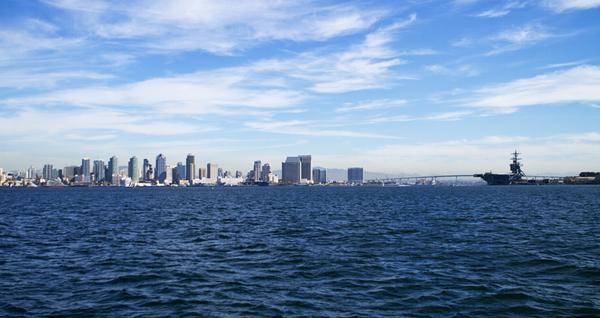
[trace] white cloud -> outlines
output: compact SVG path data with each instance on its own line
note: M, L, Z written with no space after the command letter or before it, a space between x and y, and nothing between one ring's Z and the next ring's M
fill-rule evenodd
M114 75L89 71L52 71L41 69L21 69L15 70L0 70L0 87L16 88L19 89L31 87L38 88L52 88L61 83L85 80L105 80L114 78Z
M449 76L456 76L473 77L479 75L479 71L475 69L472 65L464 64L456 66L447 66L439 64L432 64L427 66L426 64L425 69L432 73Z
M246 122L244 126L257 131L281 134L321 137L345 137L364 138L387 139L401 139L397 137L374 133L363 132L322 128L319 124L313 121L303 121L293 120L289 121L272 121Z
M80 23L99 36L108 39L130 39L137 45L158 50L203 50L219 54L229 54L262 41L279 40L306 41L319 41L364 30L371 26L386 14L383 10L369 9L348 4L330 5L320 5L314 2L296 1L275 2L271 1L191 1L178 0L168 1L147 1L140 3L128 3L99 1L89 6L87 1L68 0L70 1L54 1L49 3L72 13L74 18L80 19Z
M257 86L249 87L245 86L253 75L247 68L230 68L207 72L201 72L176 76L151 79L122 85L104 86L89 86L85 88L60 90L44 94L15 98L9 98L2 101L4 104L16 106L47 105L100 106L107 106L123 108L141 107L165 114L195 114L227 112L226 108L258 108L269 109L287 107L294 105L305 98L302 94L291 90Z
M401 107L406 105L407 101L403 99L379 99L377 100L373 100L365 102L357 103L348 103L343 106L336 108L335 112L346 112L359 111L380 109Z
M539 42L552 36L550 33L545 30L545 28L540 25L533 24L506 30L500 33L494 37L495 40L507 42L513 44L521 45L523 44Z
M542 67L539 68L541 69L551 69L562 68L580 65L587 63L590 60L577 60L579 61L575 61L560 63L549 64Z
M513 11L511 10L522 8L527 4L525 2L517 1L509 1L504 4L500 6L486 10L476 15L477 17L494 18L501 17L507 15Z
M548 136L536 138L521 136L486 136L474 139L461 139L432 142L417 142L397 143L374 147L370 149L357 149L355 153L342 155L326 155L314 154L313 158L318 158L320 163L326 166L350 166L359 165L370 171L379 171L394 174L427 175L438 174L471 174L492 171L497 173L508 172L509 154L516 149L523 153L525 172L529 175L573 175L582 171L597 170L598 160L600 152L598 132L587 132L582 134Z
M574 10L592 9L595 8L600 7L600 0L546 0L542 2L545 6L555 11L560 12Z
M26 108L21 110L16 110L15 115L0 117L0 136L10 136L34 138L38 143L41 139L58 137L73 140L77 137L81 140L97 140L98 136L110 136L115 134L109 132L118 132L122 134L129 134L163 136L170 136L212 131L217 128L207 125L202 125L173 121L168 121L149 114L144 115L118 110L96 109L53 111Z
M468 104L478 107L497 109L507 108L512 109L524 106L537 105L582 102L593 102L600 101L600 67L591 65L586 65L568 69L517 80L511 82L489 86L485 87L474 92L474 96L469 98Z
M383 116L372 118L367 120L368 123L374 124L378 123L399 122L426 121L455 121L463 119L475 113L471 111L453 111L451 112L447 112L437 113L420 116L399 115L393 116Z

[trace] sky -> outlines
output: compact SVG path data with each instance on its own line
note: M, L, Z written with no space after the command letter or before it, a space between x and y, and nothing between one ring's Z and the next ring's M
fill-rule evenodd
M312 154L314 166L337 168L363 166L365 170L400 175L454 173L507 172L510 153L516 149L523 153L524 171L529 174L573 174L582 171L600 171L600 0L564 0L346 1L90 1L68 0L28 1L4 0L0 5L0 168L24 169L50 163L57 167L78 164L83 157L106 160L116 154L123 166L130 156L153 159L162 152L170 165L185 161L187 153L194 153L198 166L212 161L227 169L251 170L254 159L269 162L276 168L290 155Z

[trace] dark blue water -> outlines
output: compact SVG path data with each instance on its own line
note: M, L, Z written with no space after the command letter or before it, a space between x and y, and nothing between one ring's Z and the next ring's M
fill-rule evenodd
M127 189L92 188L42 189L0 189L0 316L160 317L164 316L357 317L381 316L440 317L496 316L600 316L600 187L528 186L504 187L319 188L315 187Z

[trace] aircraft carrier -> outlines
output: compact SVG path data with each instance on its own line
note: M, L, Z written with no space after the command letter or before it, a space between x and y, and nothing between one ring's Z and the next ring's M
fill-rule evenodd
M497 174L489 172L482 174L475 174L474 177L479 177L486 181L488 185L504 185L527 184L531 184L550 183L552 179L544 179L540 180L534 179L527 179L525 174L521 167L520 159L519 154L516 149L512 155L510 166L510 174Z

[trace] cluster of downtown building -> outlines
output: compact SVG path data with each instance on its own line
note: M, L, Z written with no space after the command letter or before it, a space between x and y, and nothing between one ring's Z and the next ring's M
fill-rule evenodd
M255 161L252 169L245 175L239 170L234 172L222 169L217 164L209 163L204 166L196 165L195 156L191 154L187 155L185 163L179 162L174 166L168 165L166 156L160 153L153 162L147 159L139 160L136 156L130 157L126 166L119 166L119 159L115 156L111 157L106 163L102 160L92 160L88 158L83 158L80 165L67 166L61 169L57 169L51 164L45 164L40 172L32 167L25 171L7 174L0 168L0 185L17 186L35 186L39 185L52 186L124 186L128 187L137 186L192 186L215 185L296 185L328 184L326 168L312 168L312 157L308 155L303 155L288 157L281 164L281 176L274 173L269 163L263 163L259 160ZM348 184L363 184L363 168L348 168Z

